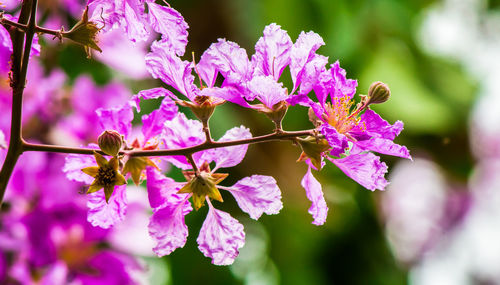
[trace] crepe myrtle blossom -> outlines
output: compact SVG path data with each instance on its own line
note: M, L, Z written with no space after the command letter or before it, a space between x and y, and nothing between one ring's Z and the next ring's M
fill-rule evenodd
M304 151L298 160L304 160L308 165L308 170L302 181L302 185L306 190L308 198L313 202L309 211L314 217L314 224L323 224L326 219L327 210L322 191L321 186L311 173L311 167L319 171L323 166L325 157L351 178L367 189L372 190L378 189L383 190L388 183L383 176L387 171L387 165L380 161L379 157L369 151L411 159L409 152L406 147L397 144L392 141L403 130L403 123L399 121L392 125L382 119L379 115L369 108L369 104L382 103L388 100L390 95L389 87L380 82L373 83L367 95L361 95L361 101L354 107L353 97L356 91L357 82L351 79L347 79L345 70L341 68L338 61L332 65L330 70L324 69L320 74L317 81L313 86L318 102L313 101L305 94L299 94L287 99L291 105L300 104L310 107L309 116L319 133L317 138L307 138L298 141Z
M90 185L89 191L96 190L98 186L108 187L108 191L97 191L88 195L89 199L87 205L89 209L88 219L93 225L108 228L117 222L123 220L126 213L127 202L126 185L121 185L121 178L107 181L98 181L99 167L95 178L91 175L96 173L96 163L99 158L93 158L87 155L71 154L66 157L66 163L63 169L68 179ZM97 109L99 123L103 130L113 130L122 135L127 149L144 149L149 150L159 148L159 137L164 122L172 118L177 112L177 105L167 97L158 109L142 117L142 128L137 135L132 134L132 123L133 115L132 104L128 102L119 108ZM153 161L145 157L124 157L125 163L121 172L112 167L114 177L125 176L125 178L131 177L135 184L139 184L145 176L144 172L147 165L157 167ZM92 146L97 149L96 145Z
M185 96L189 100L181 100L170 91L164 88L155 88L142 91L134 98L138 105L140 98L149 99L168 96L181 105L190 108L197 117L206 125L216 106L223 104L226 101L213 95L217 93L226 91L214 86L217 74L215 67L210 56L207 55L207 52L203 53L198 64L194 61L194 53L192 62L183 60L161 42L156 41L152 44L150 53L146 55L146 65L148 70L154 78L159 78L166 84L173 87L180 93ZM199 88L195 83L195 76L192 74L194 69L199 80Z
M192 205L197 210L206 203L209 207L207 215L197 239L199 249L206 256L212 259L212 263L218 265L230 265L238 255L238 249L244 245L245 236L242 225L227 213L215 208L211 200L223 201L220 189L228 191L233 195L241 209L249 214L252 219L258 219L263 213L270 214L276 214L282 209L281 193L274 179L269 176L255 175L242 179L232 186L227 187L219 185L229 174L214 172L220 168L233 167L241 162L247 150L248 145L241 145L209 150L193 158L199 168L195 170L186 170L192 168L186 160L182 161L175 157L176 165L182 169L187 182L177 182L165 176L155 168L147 167L147 186L149 199L153 212L149 225L149 232L157 244L153 250L159 256L168 255L177 248L184 246L188 235L188 230L184 220L185 215L192 211ZM166 124L164 134L166 147L183 145L188 146L192 145L192 141L181 133L199 134L200 140L203 136L200 122L186 119L183 114L179 114L177 118ZM224 141L251 137L250 131L243 127L235 127L227 132L219 141ZM212 171L209 166L212 161L216 164ZM188 202L191 197L192 203Z
M317 49L324 44L322 38L314 32L301 33L294 44L288 34L278 25L273 23L265 27L263 35L258 41L255 47L255 53L249 61L246 51L235 43L221 39L216 43L212 44L206 53L210 60L216 66L216 70L222 74L224 78L221 92L215 92L214 95L242 106L255 109L268 115L275 123L281 130L281 121L287 110L288 106L286 99L296 92L301 94L308 93L311 89L310 81L315 78L320 68L326 64L328 60L326 57L316 54ZM293 83L290 93L279 80L283 71L288 66ZM255 100L261 103L255 104L248 104Z
M145 41L149 39L151 29L162 35L160 42L164 46L166 46L180 56L184 54L188 34L187 30L189 26L179 12L169 6L164 6L157 4L152 0L119 0L115 1L101 0L89 0L89 6L92 15L90 20L103 24L103 32L118 28L124 29L128 37L132 42Z

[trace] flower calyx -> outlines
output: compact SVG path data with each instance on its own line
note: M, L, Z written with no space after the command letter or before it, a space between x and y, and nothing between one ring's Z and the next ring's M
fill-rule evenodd
M184 101L180 100L175 103L181 106L190 108L194 115L203 123L206 124L214 112L215 108L221 104L225 103L225 100L210 96L195 96L194 102L188 101Z
M70 39L75 42L83 46L87 54L87 57L90 58L90 49L93 49L102 52L98 45L97 34L101 29L97 27L96 23L88 20L88 5L84 11L81 18L70 31L66 32L62 31L61 33L63 37Z
M126 175L130 173L132 180L135 185L139 185L142 181L143 176L143 172L145 171L147 166L151 166L157 169L159 169L157 165L148 157L128 157L123 168L123 173ZM141 148L138 140L134 140L131 145L131 149L153 150L157 148L157 145L151 145Z
M281 101L273 105L271 109L263 104L260 104L254 105L258 107L256 108L259 112L263 113L274 122L275 125L277 130L281 130L282 129L281 125L283 119L287 112L288 108L288 104L284 101Z
M302 151L300 156L297 161L305 161L308 157L311 161L311 162L316 169L321 169L321 165L323 153L329 150L330 146L327 140L323 138L318 138L310 136L304 138L298 138L297 141L301 147Z
M203 206L205 202L206 197L217 200L218 201L223 202L222 196L216 186L218 184L226 178L229 175L225 173L211 173L209 168L208 163L204 163L200 168L200 169L197 175L194 171L183 171L183 173L187 181L188 181L186 185L181 188L177 193L192 193L194 208L197 210Z
M96 192L103 188L105 194L106 202L108 202L113 192L116 185L122 185L126 184L126 180L124 176L118 171L119 162L116 157L111 158L109 161L100 154L94 151L94 156L98 166L94 166L83 168L81 171L95 178L88 190L87 194Z
M106 154L114 157L117 156L122 147L124 139L122 135L120 135L117 131L111 130L105 130L98 138L98 144L101 150Z

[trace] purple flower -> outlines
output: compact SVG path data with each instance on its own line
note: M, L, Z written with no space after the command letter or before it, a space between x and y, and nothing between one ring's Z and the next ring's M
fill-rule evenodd
M341 68L338 61L332 65L330 70L314 68L319 74L304 91L314 89L318 102L311 100L306 93L299 93L289 98L288 102L293 105L298 104L310 107L310 118L328 144L329 149L323 149L321 145L308 142L308 148L303 148L304 152L300 159L306 161L310 166L302 182L308 197L312 204L310 211L314 218L314 224L322 224L326 217L326 208L320 186L311 174L311 166L318 171L323 165L323 157L327 158L338 167L348 176L364 187L372 191L378 189L383 190L388 183L384 177L388 167L378 157L369 151L411 159L409 152L406 147L397 144L392 141L403 130L403 124L400 120L391 125L368 107L368 101L366 97L354 107L353 99L357 85L356 80L347 79L345 70ZM327 157L326 153L332 155Z
M251 218L258 219L263 213L270 214L277 214L282 209L281 194L276 182L272 177L257 175L244 178L232 186L222 186L218 184L228 175L214 172L220 168L231 167L240 163L244 157L247 149L247 145L241 145L214 149L201 152L193 157L195 163L199 165L198 174L193 171L183 171L188 182L176 182L164 176L152 167L148 168L147 173L148 178L147 185L150 204L154 212L149 225L150 233L157 244L153 251L161 256L169 254L177 248L183 247L187 239L188 231L184 218L192 209L188 199L192 199L194 207L198 209L206 203L210 208L197 240L201 251L206 256L211 258L213 263L217 265L227 265L232 263L238 254L238 249L244 245L244 234L242 225L228 214L215 208L209 199L214 199L222 202L222 197L218 189L229 191L235 198L241 209L249 214ZM176 118L166 123L163 135L166 147L183 147L192 145L203 141L204 136L199 121L187 120L183 114L179 114ZM241 127L229 130L219 141L223 141L247 138L252 137L247 128ZM177 166L185 170L193 168L184 158L174 157L171 161ZM215 162L214 170L210 170L209 163Z
M140 136L132 137L132 125L133 113L131 104L127 103L119 108L99 109L96 111L102 130L115 130L122 134L131 147L139 149L152 149L157 147L159 139L158 137L162 131L164 120L170 120L177 112L177 106L167 97L162 103L159 109L154 111L150 114L143 116L143 126ZM108 228L125 217L127 205L126 186L115 187L113 193L109 197L109 201L106 201L106 195L100 191L89 194L89 199L87 205L89 208L88 219L93 225ZM87 169L95 164L94 159L87 155L71 154L66 157L66 163L63 169L68 179L89 184L93 182L93 178L82 172L81 169ZM137 185L144 175L142 174L147 165L155 166L154 162L147 158L127 158L122 172L128 177L128 173Z
M245 50L241 48L235 43L220 39L210 47L207 51L212 63L217 67L217 71L223 75L225 80L223 84L224 91L214 95L245 107L253 108L266 113L278 111L289 97L300 88L301 93L310 91L312 83L327 62L326 58L315 53L318 48L324 43L320 36L312 32L301 33L295 44L291 40L286 31L282 30L280 26L273 23L265 27L263 35L258 41L255 47L256 52L249 61ZM294 85L290 92L278 81L283 71L288 65ZM248 104L256 99L264 105Z
M173 51L178 55L184 54L188 34L187 29L189 28L182 15L173 8L156 4L151 0L119 0L115 1L99 0L94 0L89 2L92 16L91 21L103 23L105 31L120 28L124 29L129 39L134 42L141 41L146 41L150 36L150 29L162 35L160 43ZM147 11L144 7L147 6Z

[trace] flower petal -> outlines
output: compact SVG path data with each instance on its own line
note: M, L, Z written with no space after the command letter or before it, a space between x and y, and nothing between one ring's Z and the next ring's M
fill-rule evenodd
M365 132L369 135L373 137L378 137L390 140L394 140L399 134L403 129L403 122L397 120L393 125L389 124L386 120L382 119L377 113L370 109L367 109L360 117L360 121L364 126Z
M216 165L215 168L223 168L232 167L238 165L242 161L246 154L249 145L239 145L235 146L213 149L206 152L205 153L202 158L208 161L215 161ZM235 127L227 131L223 137L217 141L222 142L243 139L247 139L252 137L249 129L243 126Z
M131 131L132 127L132 121L134 116L132 108L129 102L126 102L122 107L116 108L102 108L95 110L99 118L99 122L103 130L115 130L126 138L128 137Z
M339 61L337 61L331 65L330 73L331 73L332 84L330 90L330 95L333 99L333 97L343 97L352 98L356 92L357 82L356 80L348 79L346 77L346 71L340 67Z
M219 39L217 43L213 43L206 52L212 59L213 64L217 67L218 71L225 77L225 84L236 85L242 84L243 82L251 79L253 70L245 49L239 47L236 43L228 41L224 39Z
M360 153L358 154L353 154L341 159L335 159L329 158L332 162L344 172L348 176L364 187L373 191L377 189L383 190L388 183L385 179L384 176L387 171L387 167L385 163L380 161L380 158L372 153Z
M204 255L212 259L212 263L216 265L231 265L239 253L239 249L244 245L245 239L245 234L243 230L243 226L235 219L225 212L216 209L209 205L209 211L200 231L200 233L197 239L198 247Z
M95 166L96 162L95 163L95 158L89 155L75 154L70 154L65 157L65 162L64 166L62 170L66 175L69 180L75 181L82 182L86 184L91 184L95 179L82 171L83 168Z
M147 142L151 138L160 134L162 131L165 121L173 119L178 113L178 108L174 101L171 98L167 97L163 99L159 109L155 110L149 114L142 117L142 121L143 125L142 128L142 132L144 136L144 141Z
M154 42L152 46L152 51L146 55L146 64L148 70L154 78L159 78L166 84L171 86L190 99L194 99L194 90L197 89L193 82L194 82L194 77L192 74L192 64L187 61L183 61L166 47L162 46L160 42Z
M167 203L166 206L155 211L152 216L148 226L151 237L156 241L156 245L152 250L160 257L169 254L175 250L176 248L183 247L186 242L188 234L188 229L183 218L193 209L187 199L184 199L177 203Z
M320 132L324 135L329 144L332 148L329 153L337 157L338 157L345 152L346 148L348 148L349 147L347 138L343 135L338 133L335 128L329 125L325 124L323 124L320 128Z
M404 146L396 144L391 140L382 138L372 138L368 140L360 141L356 142L356 145L361 148L366 150L370 150L376 152L388 155L396 156L404 158L411 159L411 156L408 149Z
M172 8L156 4L152 2L147 3L149 9L148 14L149 23L154 30L162 35L162 39L163 45L169 46L171 50L175 52L178 56L182 56L184 54L188 39L187 41L188 34L187 30L189 27L180 13Z
M328 209L323 193L321 185L314 177L311 172L311 167L308 167L308 170L304 176L301 182L302 187L306 190L306 195L308 199L312 202L311 206L308 211L312 215L314 219L313 224L318 225L323 225L326 221Z
M281 199L281 192L274 178L270 176L257 175L253 175L250 177L245 177L229 188L227 188L235 198L240 208L245 212L249 214L251 218L257 220L264 213L270 215L279 213L283 206Z
M159 171L153 167L146 167L148 197L151 208L157 208L169 202L172 203L178 203L179 197L184 200L185 196L183 195L175 195L178 191L180 189L180 185L170 178L165 176Z
M116 186L108 202L106 202L104 191L99 191L88 195L87 207L89 208L87 219L93 226L98 226L102 228L109 228L116 223L124 219L128 202L126 196L126 184L121 186Z
M256 52L252 57L252 64L255 66L254 75L270 76L276 81L278 80L283 70L290 62L290 51L292 47L292 42L286 31L282 30L280 26L274 23L273 23L265 27L263 35L256 44L255 48Z
M160 88L154 88L140 91L137 95L132 96L131 101L135 103L134 104L138 112L140 112L140 100L141 98L147 100L152 99L156 99L162 97L170 97L174 100L180 100L169 90L164 88L158 87Z
M296 90L299 85L301 84L301 80L307 64L314 59L317 58L319 59L315 53L318 48L325 44L322 38L317 34L311 31L307 33L303 32L302 31L298 38L291 48L290 57L290 71L292 79L294 86L293 90ZM327 63L325 62L323 66Z
M288 98L287 92L286 88L284 88L282 83L277 82L270 76L255 76L248 84L248 88L251 93L247 98L250 102L256 98L263 103L269 108L272 109L274 105Z
M202 125L199 121L187 119L187 117L182 113L180 113L171 120L165 122L161 137L164 143L165 149L174 149L192 146L205 142L205 136L202 130ZM184 156L170 156L165 158L165 160L170 162L177 167L184 169L192 169L191 165ZM193 155L193 159L198 163L201 164L199 160L203 153L204 152L198 152Z

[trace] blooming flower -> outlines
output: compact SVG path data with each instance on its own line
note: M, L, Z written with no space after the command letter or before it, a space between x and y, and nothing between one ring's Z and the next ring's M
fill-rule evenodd
M188 233L184 218L192 209L188 199L192 197L194 206L197 210L206 202L209 208L208 213L197 240L200 249L205 256L212 258L212 262L217 265L227 265L232 263L238 254L238 249L244 245L244 237L243 226L235 219L228 214L215 208L212 204L211 199L223 202L219 189L229 191L235 198L241 209L249 214L251 218L258 219L263 213L272 214L278 213L282 207L280 191L273 177L258 175L244 178L229 188L218 184L228 175L214 172L219 168L235 166L241 162L245 155L248 145L241 145L210 150L193 157L196 164L200 166L198 170L184 171L187 182L176 182L164 176L156 169L149 167L147 171L147 185L150 204L153 209L153 215L149 224L150 233L157 244L153 250L160 256L167 255L177 248L184 246ZM164 136L164 142L167 148L182 145L188 146L192 143L189 137L182 136L183 133L203 135L200 122L186 119L182 113L176 118L165 125ZM230 129L219 141L224 141L251 137L249 131L243 127ZM187 160L173 157L175 164L184 169L192 168ZM208 164L215 161L215 166L212 171Z
M177 112L177 106L170 98L166 98L162 103L159 109L155 110L151 113L143 116L143 124L141 130L137 135L133 134L132 126L133 112L131 104L128 102L117 108L112 108L98 109L96 112L102 130L114 130L123 136L129 148L136 149L156 149L159 145L159 135L161 134L164 122L174 117ZM126 185L116 187L113 193L108 199L100 192L90 193L88 203L89 210L88 219L93 225L107 228L124 219L126 212L127 204ZM93 159L86 155L72 154L67 156L65 165L63 169L68 179L89 184L93 182L88 176L80 171L87 167L93 166ZM139 184L143 177L147 165L156 166L155 163L148 158L138 157L127 157L121 173L126 177L130 175L135 183Z
M246 51L235 43L221 39L212 45L206 52L217 69L224 76L223 91L214 93L214 95L242 106L255 109L266 114L278 125L283 117L287 108L286 99L295 92L304 93L311 91L310 82L319 68L327 63L327 58L316 54L316 50L324 43L320 36L312 32L302 33L294 44L288 35L280 26L273 23L265 27L264 34L258 41L255 47L256 52L249 61ZM288 65L294 85L290 92L278 81L283 71ZM259 101L263 104L248 104L255 100Z
M289 98L288 102L293 105L299 104L311 107L310 118L329 145L329 149L318 156L311 156L303 145L304 154L300 157L307 162L309 168L302 182L308 197L313 203L310 210L314 218L314 224L322 224L326 218L326 204L322 195L321 186L313 176L311 172L311 167L319 170L323 165L322 158L327 158L351 178L369 190L382 189L388 184L383 175L387 172L387 166L375 155L369 151L412 159L406 147L396 144L392 141L403 130L403 122L397 121L394 125L390 124L369 108L370 103L383 100L379 97L381 90L377 89L372 89L369 95L354 107L353 97L356 91L357 84L355 80L347 79L345 70L341 68L338 61L332 65L330 70L324 69L320 72L316 82L312 87L315 92L318 102L311 100L306 93L300 93ZM378 88L387 88L379 84L374 86ZM378 97L374 99L374 94L375 90ZM313 144L320 148L319 144ZM331 156L324 154L328 152Z

